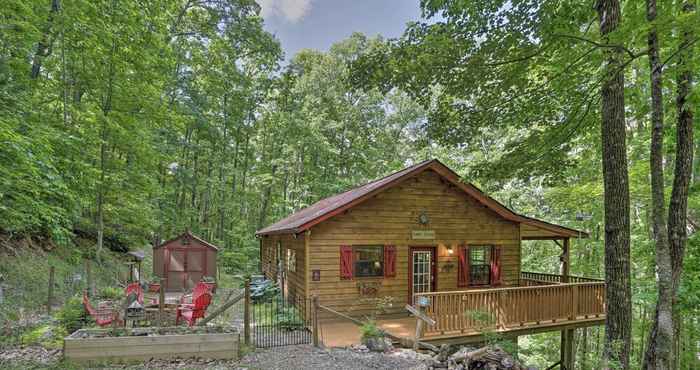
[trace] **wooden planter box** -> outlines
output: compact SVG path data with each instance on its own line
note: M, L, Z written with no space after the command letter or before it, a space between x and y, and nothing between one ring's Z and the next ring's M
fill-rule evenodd
M211 329L203 328L190 332L186 328L179 327L175 328L152 328L117 329L118 336L111 336L112 329L80 329L64 339L64 357L71 361L80 363L93 362L118 362L141 361L152 359L190 358L237 359L239 354L239 334L235 332L228 332L212 333ZM152 334L159 332L167 332L170 329L178 334Z

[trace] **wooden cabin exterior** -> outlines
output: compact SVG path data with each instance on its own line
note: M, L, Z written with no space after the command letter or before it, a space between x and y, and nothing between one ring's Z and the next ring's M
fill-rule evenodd
M461 182L460 177L436 159L420 163L381 179L321 201L259 231L262 272L269 278L282 282L286 297L296 300L317 296L320 304L350 315L364 315L376 309L376 298L393 297L393 303L388 313L405 313L404 304L412 304L417 296L429 297L432 305L426 310L438 323L426 329L426 334L438 337L460 336L477 324L464 319L464 310L482 310L505 317L495 318L504 326L521 326L555 320L576 322L579 316L590 318L591 325L600 323L604 314L604 284L597 280L580 278L569 285L568 268L569 239L587 235L579 231L516 214L470 184ZM563 251L562 276L521 272L521 242L533 239L561 240ZM547 308L548 314L530 317L524 312L507 313L509 307L528 304L536 315L546 311L537 309L548 305L561 308L560 312ZM573 288L581 295L573 302Z
M202 278L206 277L216 280L217 274L217 259L218 247L202 239L188 231L158 245L153 248L153 269L154 275L165 279L165 292L179 292L191 290Z

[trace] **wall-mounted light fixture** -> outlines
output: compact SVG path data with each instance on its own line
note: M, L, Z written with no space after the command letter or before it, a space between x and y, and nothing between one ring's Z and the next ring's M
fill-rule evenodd
M452 255L453 253L453 247L450 245L449 245L445 248L447 248L447 251L448 255Z

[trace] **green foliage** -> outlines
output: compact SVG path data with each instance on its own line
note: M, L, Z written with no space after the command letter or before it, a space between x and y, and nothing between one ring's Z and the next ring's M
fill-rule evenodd
M69 333L71 333L81 328L83 323L85 320L85 310L81 298L76 296L69 299L63 305L55 314L55 318L60 325Z
M115 287L111 287L107 287L101 288L99 292L99 296L103 299L112 300L121 299L123 296L124 292L122 289Z
M384 334L380 327L377 325L375 320L367 319L360 328L361 335L361 339L364 344L368 339L377 338L383 338Z
M24 345L39 345L51 349L58 349L63 347L63 339L69 333L64 326L47 325L39 326L28 331L21 336L21 343Z

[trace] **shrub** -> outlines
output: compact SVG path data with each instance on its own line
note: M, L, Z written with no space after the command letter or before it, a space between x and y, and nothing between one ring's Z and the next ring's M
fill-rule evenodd
M99 294L101 298L105 299L114 300L118 299L122 297L123 292L121 289L114 287L106 287L101 289Z
M63 344L63 338L68 335L65 327L48 324L46 325L42 325L35 328L24 333L21 338L22 345L39 345L53 349L61 348Z
M364 322L364 324L360 327L361 335L361 339L363 343L372 338L380 338L384 336L383 332L377 325L375 321L370 319Z
M56 312L55 317L58 323L69 333L71 333L81 328L83 323L85 320L85 313L81 298L73 297L68 299L62 307Z

